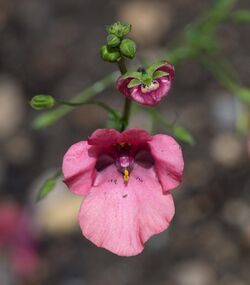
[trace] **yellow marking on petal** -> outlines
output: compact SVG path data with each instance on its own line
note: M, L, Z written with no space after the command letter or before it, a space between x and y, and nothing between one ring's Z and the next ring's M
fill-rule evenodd
M126 144L125 142L122 142L118 143L119 146L123 148Z
M125 168L123 177L124 181L124 182L128 182L129 178L129 171Z

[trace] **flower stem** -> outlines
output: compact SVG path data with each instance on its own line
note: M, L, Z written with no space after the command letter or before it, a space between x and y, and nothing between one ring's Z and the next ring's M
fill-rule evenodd
M124 131L126 128L128 124L129 120L130 113L131 109L132 101L128 98L126 96L124 105L123 114L121 120L121 122L120 131ZM127 71L127 70L124 59L122 58L118 61L117 62L118 66L121 73L123 76Z
M96 105L102 108L110 114L113 115L114 118L119 119L120 117L118 113L115 109L112 108L108 105L102 102L94 100L89 100L82 102L73 102L67 101L56 99L54 100L59 104L74 107L85 105L92 105L90 104Z

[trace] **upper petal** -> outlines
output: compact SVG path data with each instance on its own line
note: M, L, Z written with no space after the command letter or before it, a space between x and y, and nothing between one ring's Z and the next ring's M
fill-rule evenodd
M116 88L124 95L130 97L130 89L134 89L132 88L128 88L128 85L133 78L132 77L124 78L122 77L123 76L119 77L116 83Z
M171 137L163 134L159 134L152 137L152 140L148 143L150 147L152 155L155 161L155 165L156 171L165 192L166 191L171 190L179 185L182 179L182 174L184 166L183 155L179 144Z
M156 70L167 72L169 75L168 74L168 78L171 82L173 79L175 74L175 70L173 65L169 63L165 62L167 63L165 63Z
M120 132L114 129L97 129L97 130L92 133L92 134L88 139L88 144L100 147L108 147L113 144L114 144L121 140L120 139L121 137Z
M132 145L137 145L145 143L151 140L151 136L148 132L143 129L135 128L125 130L122 134L122 139L123 141L128 143Z
M87 196L82 204L79 215L79 220L83 235L95 244L121 256L130 256L139 254L143 249L143 244L153 235L165 230L168 226L174 214L174 206L172 197L170 193L163 194L162 188L158 181L153 168L147 169L136 165L130 175L129 182L125 184L120 173L116 169L113 165L107 168L98 174L95 184L92 188L90 194Z
M96 170L95 169L96 160L96 156L93 150L86 141L82 141L71 146L64 156L63 161L62 169L64 178L64 181L71 191L75 193L80 195L84 195L88 192L92 185L95 175Z

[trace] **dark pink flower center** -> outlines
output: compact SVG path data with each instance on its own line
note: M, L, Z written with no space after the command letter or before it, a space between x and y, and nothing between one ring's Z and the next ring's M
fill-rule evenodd
M115 156L115 164L119 172L120 171L123 175L124 181L127 182L128 182L129 176L133 168L134 160L134 158L131 152L132 147L131 146L131 145L124 143L119 143L114 146Z
M141 91L142 93L146 93L157 90L158 89L160 85L158 81L157 80L153 80L149 83L151 84L146 85L148 84L142 84L141 87Z
M139 163L143 166L150 167L154 162L150 153L144 146L133 146L127 143L122 142L113 145L109 151L106 150L104 154L103 152L99 157L96 166L97 171L101 171L109 165L114 163L117 169L123 176L124 182L128 183L130 173L133 171L134 165L135 162Z

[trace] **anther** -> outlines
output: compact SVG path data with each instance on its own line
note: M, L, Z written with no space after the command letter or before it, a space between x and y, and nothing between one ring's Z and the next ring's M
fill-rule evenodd
M127 168L125 168L123 178L125 183L126 182L127 183L129 179L129 172Z

